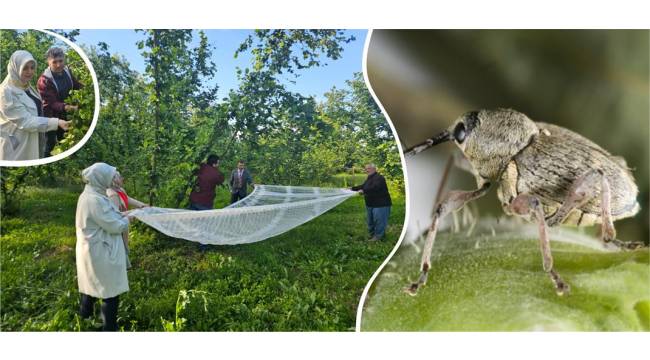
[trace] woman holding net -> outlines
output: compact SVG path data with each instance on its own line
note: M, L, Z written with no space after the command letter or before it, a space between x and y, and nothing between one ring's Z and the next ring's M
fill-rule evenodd
M102 299L101 311L103 319L103 331L117 331L117 314L119 303L119 295L129 290L126 265L126 251L122 235L128 228L130 220L130 215L125 215L119 212L106 194L107 190L113 183L117 172L116 168L104 163L96 163L82 171L82 179L86 185L78 200L75 223L77 240L76 245L76 259L78 288L81 295L80 314L82 318L90 318L93 314L94 305L97 299Z
M129 207L135 209L151 206L129 196L123 188L124 180L120 173L116 172L111 185L106 191L106 194L118 211L123 212L129 211ZM126 263L127 269L131 269L131 263L129 257L129 236L128 229L122 233L122 238L124 243L126 255Z

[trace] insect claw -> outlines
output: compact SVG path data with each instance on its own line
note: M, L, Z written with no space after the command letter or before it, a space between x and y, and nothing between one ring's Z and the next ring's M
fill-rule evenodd
M559 296L563 296L569 294L570 290L570 286L561 279L559 275L555 270L551 270L549 273L550 277L554 284L556 289L556 294Z
M623 247L628 250L634 250L639 249L645 247L645 244L640 242L622 242L622 241L620 242L624 244Z
M409 286L402 289L406 293L411 296L415 296L417 293L417 292L419 285L418 283L413 283Z
M611 240L606 242L606 243L610 243L623 250L634 250L645 247L646 246L644 243L640 242L628 242L617 239L613 239Z
M647 247L644 243L640 242L632 242L628 244L631 246L633 246L632 250L633 249L637 249L645 247Z
M417 293L417 291L421 285L425 285L426 283L428 273L429 265L424 263L423 268L423 269L417 282L411 283L411 285L402 289L404 290L403 291L414 297Z
M568 295L570 291L570 287L568 284L562 283L556 286L556 294L559 296L563 296L566 294Z

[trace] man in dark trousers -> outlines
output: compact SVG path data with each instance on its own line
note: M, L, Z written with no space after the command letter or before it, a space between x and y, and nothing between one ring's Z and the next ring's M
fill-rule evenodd
M247 187L250 183L250 185L254 186L253 180L249 172L245 167L245 162L240 159L237 165L237 169L232 171L229 183L231 190L231 204L236 202L246 197L247 195Z
M223 184L225 177L219 170L219 157L216 155L209 155L207 159L206 163L201 164L196 174L197 177L196 184L190 195L190 210L211 210L214 206L214 200L216 195L215 190L217 186ZM203 244L199 244L199 249L204 252L207 248L207 245Z
M350 189L364 195L367 212L367 222L370 241L375 241L380 240L384 237L389 218L392 203L384 177L378 173L375 164L367 164L365 170L368 175L365 182L362 185L354 186Z
M71 90L76 90L81 88L82 84L77 81L65 63L65 53L61 48L53 47L46 52L48 67L39 78L37 83L37 87L43 101L43 112L45 117L55 117L61 119L67 119L65 114L78 110L77 105L67 104L63 101L69 96ZM51 156L51 152L58 142L64 138L64 130L59 127L57 130L50 131L46 133L46 143L43 157Z

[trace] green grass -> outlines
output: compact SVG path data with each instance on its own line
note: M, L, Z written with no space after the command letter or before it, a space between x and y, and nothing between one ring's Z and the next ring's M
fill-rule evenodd
M393 247L400 234L404 215L404 198L395 196L386 242L366 242L365 209L362 197L353 197L327 213L287 233L258 243L234 246L214 246L205 253L199 252L197 243L167 237L141 224L131 226L131 260L134 268L128 272L131 290L121 296L118 322L123 331L331 331L353 330L358 301L365 284ZM18 214L2 218L0 287L1 325L2 331L68 331L89 330L101 323L98 317L93 321L80 321L77 315L78 295L76 280L74 219L76 203L81 187L65 189L29 188L22 197ZM219 190L217 204L221 207L227 203L228 192Z
M452 233L448 230L439 233L434 248L432 264L427 283L413 298L401 290L418 277L421 241L415 246L402 246L374 283L364 306L361 329L365 331L527 331L531 330L568 331L650 331L650 251L646 248L624 252L602 251L599 240L570 229L552 229L551 236L555 268L571 287L571 293L562 297L556 295L549 277L543 272L535 225L512 222L496 224L494 220L481 223L473 235L467 236L465 232Z
M334 176L332 182L332 186L349 188L353 186L362 184L365 180L368 175L364 173L360 173L350 174L346 173L344 174L338 174Z

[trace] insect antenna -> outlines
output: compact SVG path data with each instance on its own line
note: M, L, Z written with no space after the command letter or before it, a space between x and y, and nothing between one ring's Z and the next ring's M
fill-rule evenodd
M447 141L452 140L452 135L446 130L441 133L428 139L421 143L406 149L404 154L407 156L412 156L417 154L423 151L436 145Z

